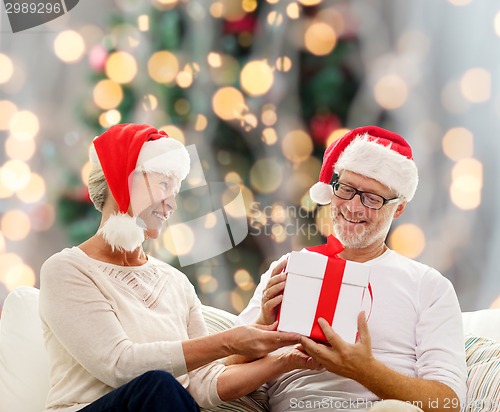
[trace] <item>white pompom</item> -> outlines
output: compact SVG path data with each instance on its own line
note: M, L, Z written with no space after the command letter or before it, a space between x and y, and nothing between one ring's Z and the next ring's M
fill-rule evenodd
M316 182L311 188L309 193L312 200L317 203L323 205L330 203L333 195L333 188L331 185L321 182Z
M138 226L135 218L128 215L119 213L119 214L111 215L97 233L102 236L107 243L111 246L113 251L115 248L121 251L131 252L138 248L145 241L144 229Z

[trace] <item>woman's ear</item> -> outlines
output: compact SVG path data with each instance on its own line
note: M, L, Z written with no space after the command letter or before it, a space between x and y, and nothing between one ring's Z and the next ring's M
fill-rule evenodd
M407 201L405 200L398 204L398 205L394 213L394 219L396 219L400 217L404 210L407 204Z

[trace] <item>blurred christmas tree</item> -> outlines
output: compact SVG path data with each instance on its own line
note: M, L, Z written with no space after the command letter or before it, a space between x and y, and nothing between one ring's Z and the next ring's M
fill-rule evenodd
M195 144L208 181L223 181L239 185L244 197L250 232L243 242L226 253L197 264L181 268L198 288L204 302L235 311L241 310L251 295L258 277L270 262L289 250L320 242L331 230L328 210L318 209L308 196L308 189L317 179L324 147L341 135L351 103L358 86L358 45L347 3L339 2L269 0L265 3L254 0L182 1L159 0L151 2L132 2L113 18L100 43L89 51L90 87L79 108L82 121L97 135L110 126L122 122L141 122L153 124L188 145ZM81 187L70 186L68 193L59 200L59 212L73 242L77 243L94 234L98 219ZM167 244L155 243L148 246L150 252L168 261L173 261L175 253ZM196 203L187 196L182 207L196 209Z

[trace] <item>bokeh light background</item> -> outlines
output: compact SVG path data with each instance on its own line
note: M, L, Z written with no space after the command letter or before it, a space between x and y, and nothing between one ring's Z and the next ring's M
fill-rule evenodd
M207 180L239 184L245 201L249 225L254 229L244 242L222 256L184 268L204 302L239 313L249 299L262 272L271 262L289 250L321 242L331 231L327 208L319 208L309 199L307 189L317 180L322 150L349 128L374 123L394 130L409 139L421 174L418 192L401 219L395 222L389 238L391 248L437 268L454 283L463 311L500 306L499 254L500 246L499 191L500 119L500 5L490 0L422 0L414 3L395 0L211 0L106 0L99 3L83 0L70 13L45 25L12 35L2 3L0 34L0 306L10 290L21 285L37 286L40 266L51 254L74 244L70 224L57 218L63 199L64 213L77 215L80 234L95 224L96 215L86 213L87 150L93 137L98 131L123 121L148 122L167 131L173 137L197 147ZM344 113L305 122L310 96L301 89L304 57L318 59L350 73L358 82ZM163 242L147 245L150 252L177 266L176 253L185 253L192 245L189 232L165 233ZM350 44L353 52L345 53L341 64L334 60L342 44ZM168 236L183 240L174 251ZM319 229L304 235L297 229L305 227ZM182 19L181 31L168 31L169 25L178 25ZM331 92L332 99L340 92L333 86Z

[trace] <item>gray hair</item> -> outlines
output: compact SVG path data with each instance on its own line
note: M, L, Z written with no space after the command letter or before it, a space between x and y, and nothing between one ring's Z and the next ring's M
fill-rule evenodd
M92 163L92 167L89 174L88 183L88 187L90 198L94 205L97 210L102 212L105 203L108 197L108 193L109 189L108 184L105 177L102 169L99 163Z

